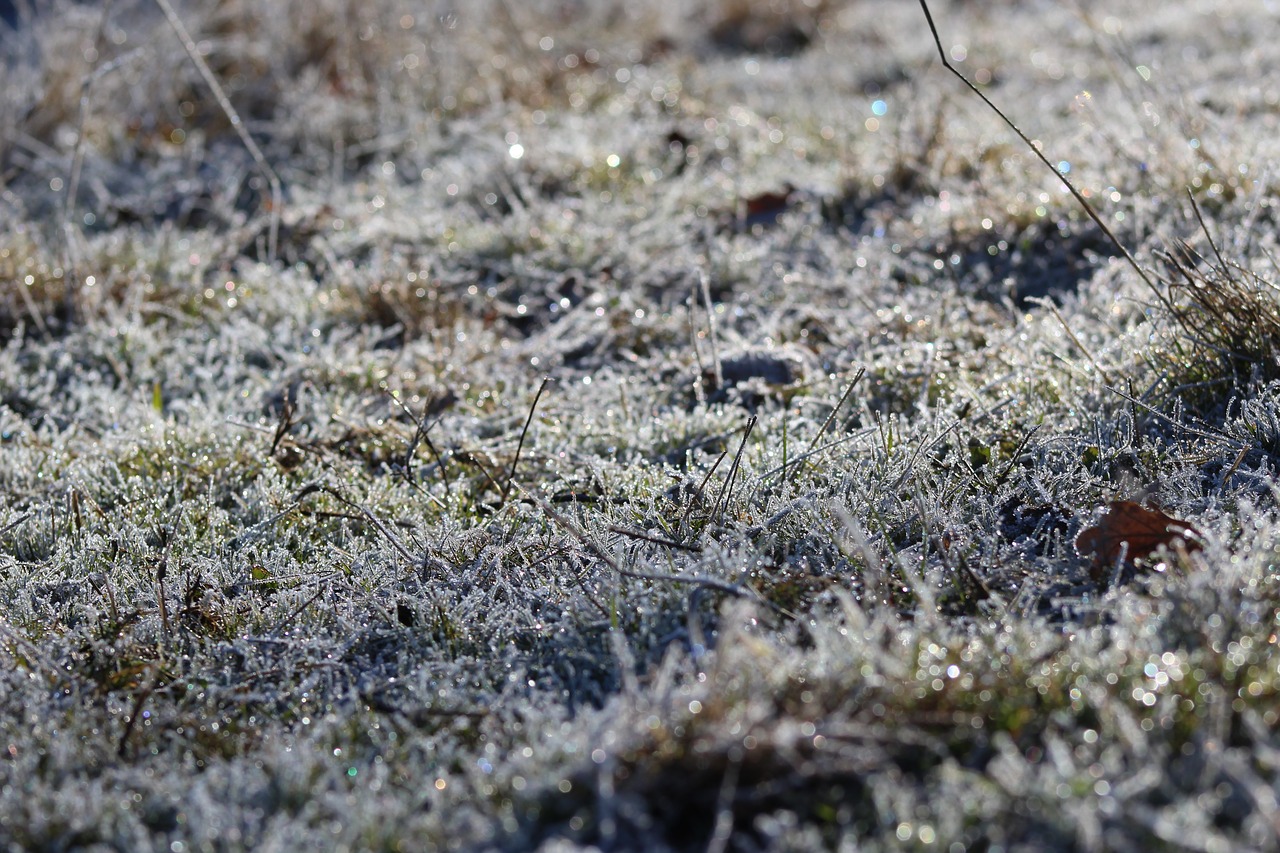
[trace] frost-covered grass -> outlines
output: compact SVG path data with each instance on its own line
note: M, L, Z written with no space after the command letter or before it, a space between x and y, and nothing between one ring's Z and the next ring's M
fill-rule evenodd
M1276 251L1280 52L1265 3L1168 4L934 3L949 55L1073 178L1146 271L1146 282L1014 136L941 67L917 4L834 0L574 2L184 2L177 12L287 192L282 208L157 6L129 0L108 7L60 2L0 42L0 847L50 850L346 850L1273 849L1280 845L1280 504L1280 308ZM1141 565L1093 565L1072 543L1114 499L1140 500L1196 527L1203 547L1164 549Z

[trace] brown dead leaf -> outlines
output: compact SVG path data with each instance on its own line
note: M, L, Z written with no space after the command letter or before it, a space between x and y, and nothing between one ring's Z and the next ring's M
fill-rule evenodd
M738 200L738 218L741 225L750 228L757 225L768 226L775 224L781 215L791 207L796 195L795 187L787 183L779 191L765 192Z
M1157 509L1148 508L1131 501L1113 501L1096 525L1082 530L1075 540L1076 550L1081 556L1092 557L1095 570L1112 565L1123 555L1129 564L1141 563L1162 546L1172 546L1174 542L1181 541L1188 552L1201 550L1202 534L1188 523L1174 518Z

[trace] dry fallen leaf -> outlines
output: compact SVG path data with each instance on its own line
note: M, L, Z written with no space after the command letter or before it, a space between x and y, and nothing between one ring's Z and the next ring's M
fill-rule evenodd
M762 193L751 197L740 199L738 216L741 224L749 228L755 225L769 226L777 222L778 218L789 209L796 194L795 187L786 183L779 191Z
M1200 550L1202 534L1188 523L1169 516L1160 510L1147 508L1131 501L1113 501L1096 525L1082 530L1074 542L1079 555L1092 557L1095 569L1113 565L1123 553L1127 562L1134 564L1143 561L1162 546L1170 546L1176 541L1182 541L1188 552Z

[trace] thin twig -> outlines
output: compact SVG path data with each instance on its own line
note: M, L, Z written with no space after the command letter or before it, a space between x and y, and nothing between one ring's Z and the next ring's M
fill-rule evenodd
M515 474L527 433L532 422L538 403L543 392L550 381L550 376L544 376L532 403L525 423L520 435L516 451L514 456L505 482L500 491L500 505L505 504Z
M0 529L0 535L6 534L20 525L32 516L32 512L28 511L20 516L12 522Z
M810 442L804 454L797 458L797 463L810 457L818 443L833 422L837 413L841 409L848 398L865 373L865 367L861 367L823 423L818 432ZM787 476L786 469L788 465L784 465L781 474L780 479L785 481ZM801 466L796 464L793 469L793 476Z
M611 532L664 547L697 553L701 553L701 548L667 539L617 525L610 525L607 529Z
M62 210L65 241L64 250L64 299L69 308L78 313L80 306L76 296L80 286L78 270L79 266L74 256L78 254L76 237L81 236L80 229L74 224L74 213L83 164L84 127L88 111L90 89L93 82L118 66L123 58L107 63L82 77L75 128L75 138L72 148L72 158ZM94 43L94 50L97 56L101 56L106 45L105 33L111 7L111 0L105 0L102 7Z
M390 397L412 421L415 425L415 436L406 451L404 466L406 479L412 482L412 476L411 467L414 454L419 443L425 443L435 459L438 468L444 485L446 498L450 494L451 484L441 455L429 436L429 428L425 410L423 418L419 419L405 403L395 394L388 391Z
M573 522L554 510L539 496L517 485L516 488L538 507L554 523L559 526L580 542L584 547L599 558L611 570L622 577L660 582L693 584L740 596L760 598L754 591L747 587L717 579L690 575L670 575L639 572L623 568L614 558L587 536L585 532Z
M681 527L685 526L696 502L700 501L705 493L706 486L712 476L728 453L727 447L717 458L689 499L681 518Z
M1031 439L1041 428L1044 424L1036 424L1032 429L1028 431L1014 451L1008 464L995 480L992 489L993 493L997 489L1005 482L1022 453Z
M1189 186L1186 191L1195 216L1200 226L1216 256L1223 274L1229 279L1231 278L1228 265L1225 261L1204 220L1197 202Z
M1112 384L1110 377L1097 361L1092 354L1083 344L1071 329L1053 301L1044 297L1030 297L1027 301L1037 304L1049 310L1057 320L1069 338L1084 355L1097 372L1105 384Z
M293 394L285 393L278 421L274 433L269 455L275 456L282 442L288 435L295 425L296 405Z
M294 620L326 591L327 587L321 587L318 591L270 629L267 633L273 634L278 632Z
M503 488L494 475L482 461L473 452L462 450L454 451L455 456L464 462L476 466L495 491L501 495Z
M345 497L336 489L330 486L321 484L312 484L301 490L295 497L295 503L300 503L303 498L316 492L321 491L329 494L344 504L360 512L406 560L410 565L415 565L420 562L386 526L383 521L362 505Z
M1220 442L1223 446L1234 448L1246 445L1211 426L1206 425L1207 431L1179 422L1140 399L1113 386L1103 386L1109 391L1130 403L1133 407L1142 409L1149 414L1165 422L1175 429L1182 430L1195 436L1216 442Z
M196 43L177 14L169 0L155 0L174 30L188 55L209 87L220 107L268 182L271 193L271 205L268 238L268 260L273 263L277 254L279 228L283 204L281 181L256 142L251 135L209 66L204 60Z
M1065 187L1112 244L1116 247L1143 281L1166 307L1172 311L1172 305L1147 272L1142 268L1129 250L1115 235L1092 205L1065 174L1057 168L1028 135L1024 132L972 82L949 61L926 0L919 0L936 45L939 56L944 67L958 78L989 107L990 107Z
M745 449L745 445L757 421L757 417L753 414L749 419L737 452L735 456L728 475L717 499L712 515L719 515L721 524L723 521L723 512L727 507L733 484L740 466L740 462Z

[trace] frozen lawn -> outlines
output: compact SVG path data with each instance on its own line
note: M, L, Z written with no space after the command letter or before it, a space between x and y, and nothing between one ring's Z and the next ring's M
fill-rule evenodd
M932 7L948 54L1075 182L1142 267L1141 275L996 116L941 66L919 5L898 0L411 2L407 0L189 0L176 13L258 147L251 153L156 2L57 3L0 41L0 848L44 850L812 850L1274 849L1280 845L1280 506L1280 315L1276 184L1280 161L1280 50L1272 2L943 2ZM1115 500L1161 509L1186 536L1116 539L1141 510Z

